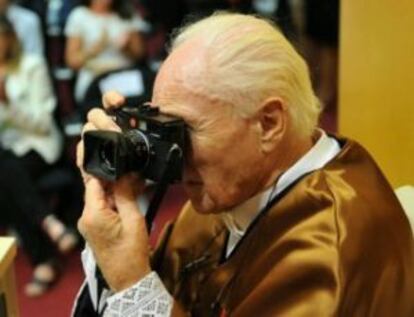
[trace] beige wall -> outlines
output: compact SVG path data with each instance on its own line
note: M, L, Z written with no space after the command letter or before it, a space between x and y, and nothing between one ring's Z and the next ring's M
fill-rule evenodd
M409 183L414 185L414 0L341 0L341 33L339 89L339 130L341 134L355 138L368 149L383 169L394 187Z

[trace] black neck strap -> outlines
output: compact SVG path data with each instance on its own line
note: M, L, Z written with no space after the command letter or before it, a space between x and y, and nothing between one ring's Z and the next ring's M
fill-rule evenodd
M163 170L161 180L157 183L154 194L151 200L147 211L145 216L148 233L152 232L151 231L153 222L160 205L174 174L173 167L176 166L177 162L182 156L182 152L180 148L175 144L173 144L170 149L166 158L166 163Z

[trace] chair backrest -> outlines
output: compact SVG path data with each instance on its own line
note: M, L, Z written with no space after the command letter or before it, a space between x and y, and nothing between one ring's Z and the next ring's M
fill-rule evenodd
M101 104L102 94L109 90L113 90L117 91L126 97L126 103L129 105L137 105L143 102L150 101L152 93L152 88L155 77L155 73L145 66L134 66L134 67L108 72L97 77L91 84L87 90L86 94L81 106L81 110L85 116L92 107L99 107Z
M395 192L400 202L403 207L406 214L410 222L411 227L414 234L414 186L408 186L408 185L396 189Z

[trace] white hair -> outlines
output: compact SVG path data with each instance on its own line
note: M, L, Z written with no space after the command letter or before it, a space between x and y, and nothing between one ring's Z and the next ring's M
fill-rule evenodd
M221 12L179 29L172 43L171 50L173 51L184 43L193 40L199 40L205 47L206 54L204 64L208 75L206 79L205 89L212 98L216 98L234 106L235 111L244 116L250 116L256 113L258 106L268 98L279 97L285 102L294 127L302 136L308 136L312 134L316 126L321 109L320 104L312 89L308 67L303 59L277 28L269 22L254 16Z

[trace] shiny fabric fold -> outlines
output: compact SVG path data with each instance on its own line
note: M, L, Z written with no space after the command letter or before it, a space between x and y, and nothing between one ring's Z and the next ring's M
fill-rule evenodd
M256 219L229 258L224 258L224 250L228 232L218 214L200 215L188 203L174 223L169 226L153 258L153 266L163 280L168 289L188 316L295 316L414 316L414 251L413 236L406 217L390 186L373 160L361 146L351 140L339 139L343 146L338 156L323 168L305 176L268 210Z

